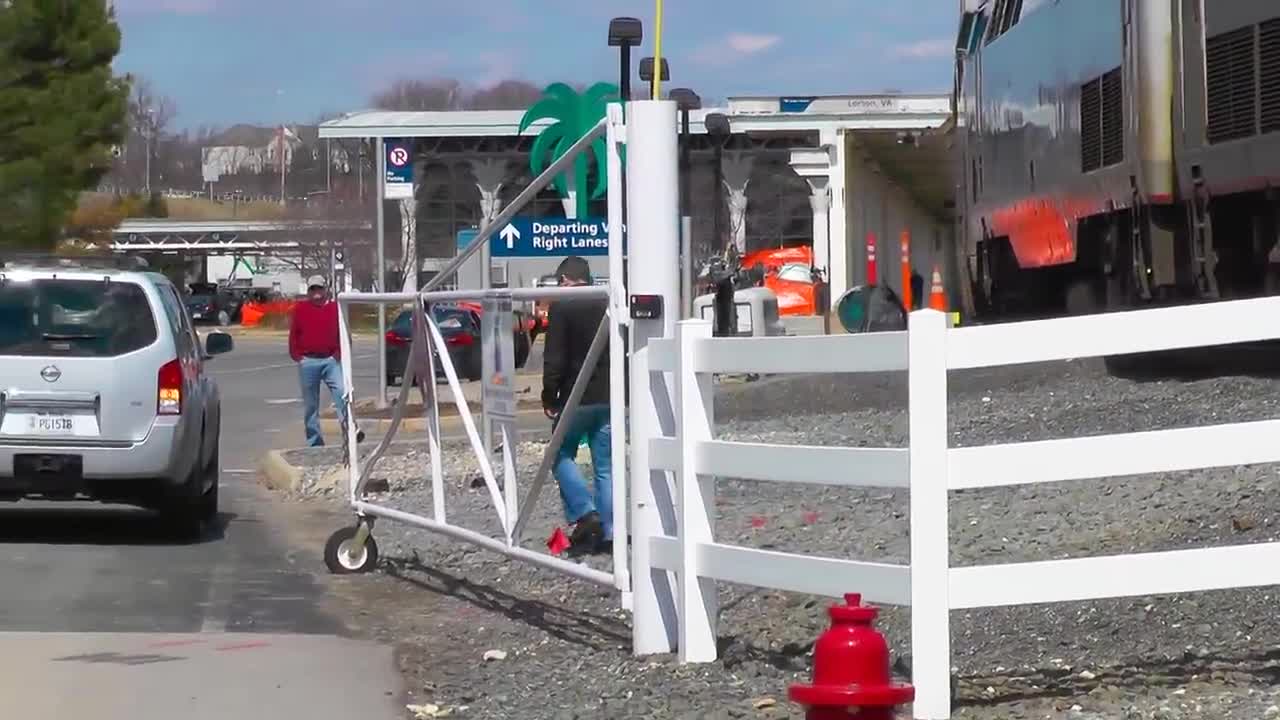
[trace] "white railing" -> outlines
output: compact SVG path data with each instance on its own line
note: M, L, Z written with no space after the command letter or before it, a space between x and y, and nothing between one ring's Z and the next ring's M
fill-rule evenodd
M1239 588L1280 584L1280 542L1047 561L953 567L949 564L948 491L1176 471L1280 461L1280 420L957 448L948 445L947 372L954 370L1280 339L1280 297L1061 319L949 329L943 313L927 310L911 313L908 331L858 336L746 339L712 338L705 320L680 322L675 338L652 342L642 365L658 383L662 371L674 375L674 434L649 441L649 468L673 473L679 532L636 540L649 543L648 566L676 574L680 658L687 661L715 660L715 580L838 597L846 592L860 592L873 602L911 606L911 648L916 718L950 718L950 610ZM907 448L822 448L719 441L713 438L709 374L721 372L864 372L906 369L909 377L909 443ZM906 566L739 548L716 543L712 532L716 476L847 486L909 487L911 562ZM637 563L636 574L650 570Z
M644 367L653 372L670 372L674 377L674 422L671 436L650 439L648 469L673 473L677 534L636 539L650 544L649 567L676 572L677 607L690 611L678 613L677 646L683 661L704 661L716 658L714 580L839 597L855 588L870 602L909 605L911 588L908 566L861 560L819 557L717 544L712 532L716 476L836 486L907 488L910 466L907 448L839 448L722 441L712 437L712 373L815 373L901 371L907 368L907 333L883 333L864 335L751 338L712 338L711 324L698 319L678 323L676 338L651 342ZM637 564L637 574L648 571Z

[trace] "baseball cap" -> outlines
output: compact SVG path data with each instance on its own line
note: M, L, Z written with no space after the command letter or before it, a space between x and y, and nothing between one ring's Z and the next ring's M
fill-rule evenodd
M327 282L326 278L320 275L314 275L308 278L307 285L308 288L318 287L327 288Z

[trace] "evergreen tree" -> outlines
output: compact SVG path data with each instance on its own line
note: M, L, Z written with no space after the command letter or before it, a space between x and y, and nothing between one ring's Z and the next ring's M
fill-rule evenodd
M112 165L112 146L122 143L126 129L128 79L115 77L111 65L121 46L121 32L105 0L0 0L0 246L50 250L55 247L82 191L93 188Z

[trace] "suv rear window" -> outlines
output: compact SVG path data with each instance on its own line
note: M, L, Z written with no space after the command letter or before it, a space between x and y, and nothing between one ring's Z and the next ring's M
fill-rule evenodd
M147 298L141 286L131 282L93 280L45 279L22 281L10 280L0 281L0 356L114 357L149 346L157 340L157 327Z

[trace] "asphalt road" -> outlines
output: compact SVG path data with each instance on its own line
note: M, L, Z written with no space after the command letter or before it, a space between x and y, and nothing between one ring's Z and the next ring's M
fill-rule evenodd
M398 696L399 683L390 649L345 638L342 620L325 611L324 592L317 582L318 548L291 547L283 507L255 483L254 468L259 454L267 448L302 444L296 370L283 350L283 337L239 337L235 353L212 360L208 369L219 379L224 403L221 527L201 544L173 545L150 513L102 505L18 504L0 507L0 663L0 717L23 717L31 720L173 718L393 718L403 717ZM372 383L377 371L371 340L357 344L357 385Z

